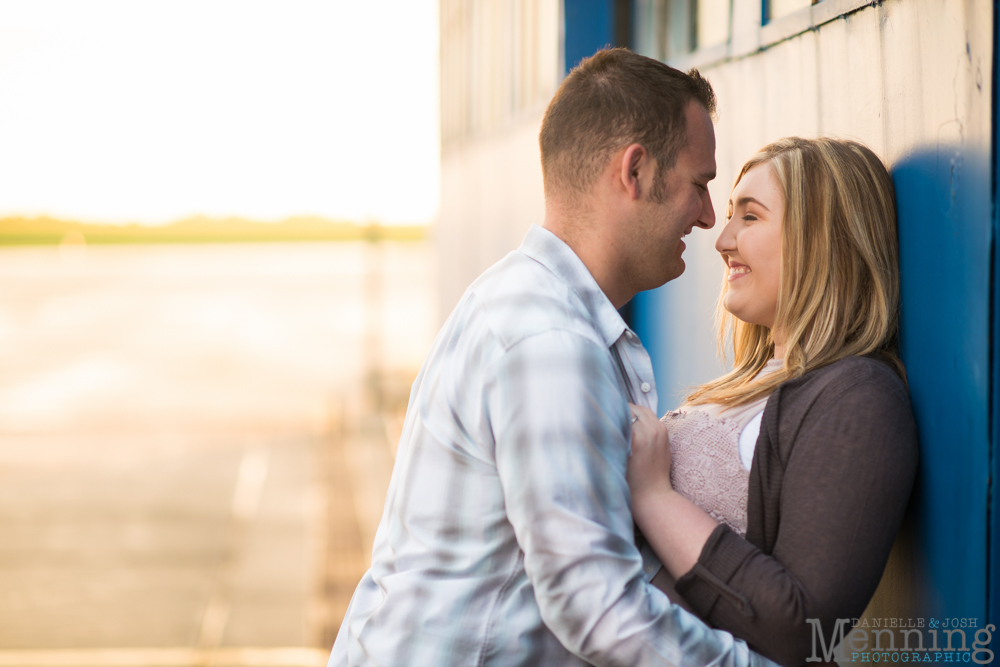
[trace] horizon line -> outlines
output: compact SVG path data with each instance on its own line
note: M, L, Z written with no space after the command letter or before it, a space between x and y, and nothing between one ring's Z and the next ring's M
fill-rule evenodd
M80 222L47 216L28 217L18 216L0 217L0 245L60 245L81 246L89 244L265 242L273 241L339 241L422 240L428 236L430 224L414 225L386 224L372 221L364 223L306 215L289 217L278 221L268 222L233 216L216 218L198 215L159 225L132 223L120 224Z

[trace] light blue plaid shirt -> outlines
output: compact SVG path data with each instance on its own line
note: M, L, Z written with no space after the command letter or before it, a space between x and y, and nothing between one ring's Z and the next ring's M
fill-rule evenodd
M518 249L493 266L470 287L439 334L413 388L382 519L375 540L372 566L357 587L333 649L329 666L366 665L382 667L648 665L757 665L769 664L725 631L712 630L647 583L660 565L649 553L645 561L634 543L630 493L624 477L631 435L627 393L654 410L657 402L650 359L577 255L551 232L533 226ZM618 349L621 367L611 351Z

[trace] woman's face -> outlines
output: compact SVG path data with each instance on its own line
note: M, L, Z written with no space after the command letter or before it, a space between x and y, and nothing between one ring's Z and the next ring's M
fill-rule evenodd
M728 266L728 289L723 298L725 309L744 322L772 327L774 323L780 283L781 251L781 229L785 206L784 197L769 163L762 163L750 169L735 187L728 205L728 218L715 246Z

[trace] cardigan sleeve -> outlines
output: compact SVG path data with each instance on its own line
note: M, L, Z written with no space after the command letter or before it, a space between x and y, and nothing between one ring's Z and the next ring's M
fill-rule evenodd
M800 392L796 405L787 405L781 396L771 423L777 427L777 438L759 439L769 450L755 453L755 464L768 461L757 474L762 477L763 505L776 505L777 529L770 554L721 524L708 539L694 568L679 579L676 588L707 622L746 640L754 650L786 666L801 665L812 653L812 627L806 619L819 619L826 637L833 631L835 619L859 617L876 589L903 517L915 476L918 455L916 429L905 390L897 378L869 372L849 382L824 383L819 392Z

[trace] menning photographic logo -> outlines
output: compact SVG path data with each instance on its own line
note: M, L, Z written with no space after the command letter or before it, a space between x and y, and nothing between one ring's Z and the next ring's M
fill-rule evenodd
M812 627L812 654L806 662L840 661L857 662L892 662L896 663L917 662L967 663L986 664L992 663L995 654L988 647L995 627L992 623L980 628L979 620L974 618L926 619L904 619L894 618L856 619L837 619L828 640L822 629L820 619L806 619Z

